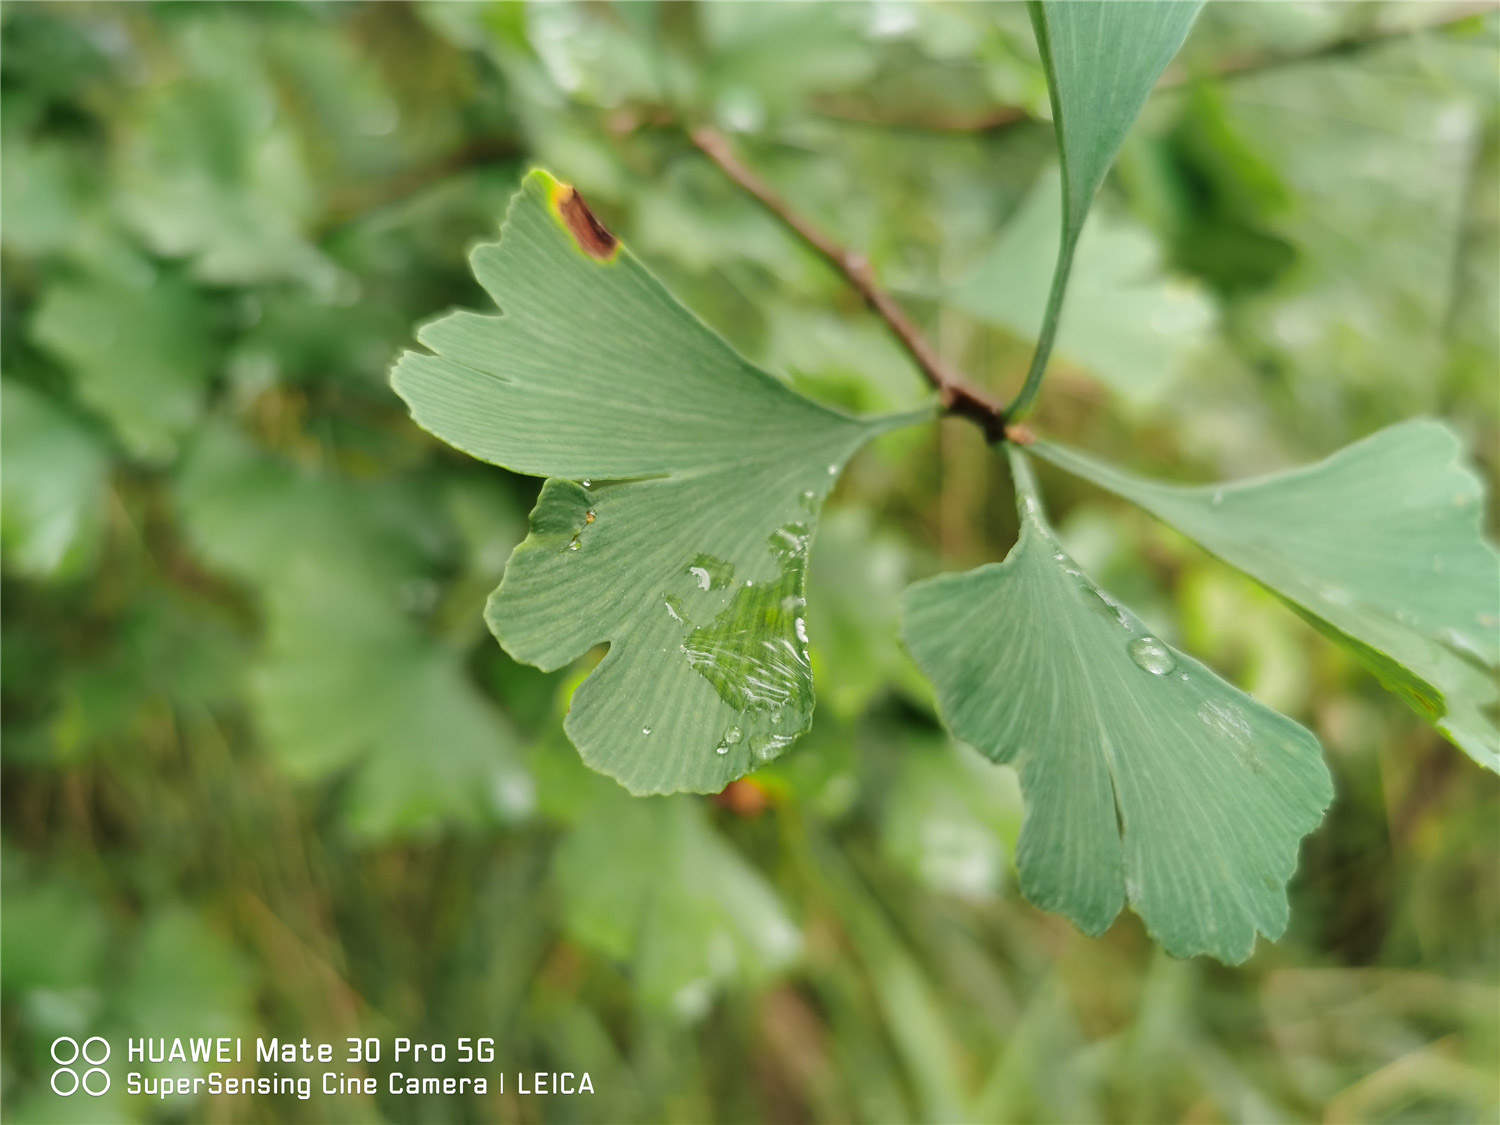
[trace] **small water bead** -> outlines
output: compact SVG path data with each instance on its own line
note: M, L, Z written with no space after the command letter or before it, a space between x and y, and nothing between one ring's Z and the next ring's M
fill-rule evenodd
M838 469L838 464L830 463L827 467L827 471L828 475L833 476L837 475Z
M699 566L692 566L688 568L689 573L696 579L699 589L705 591L710 588L711 580L711 576L709 572L706 568Z
M722 742L720 742L715 748L715 753L720 756L727 755L730 749L728 745Z
M794 622L796 635L801 643L805 645L809 643L808 638L805 619L801 617L797 617Z
M1136 638L1128 644L1127 650L1133 662L1142 669L1154 675L1163 675L1174 670L1176 661L1169 648L1157 638L1148 635Z
M575 552L581 549L581 542L579 537L575 535L568 544L567 551Z
M649 736L652 732L652 728L649 726L643 726L641 729L641 734L644 736Z
M735 725L728 728L723 735L723 740L725 744L732 745L736 744L742 739L742 732L740 727Z
M592 481L589 479L584 479L581 481L581 485L584 489L588 489L592 487Z

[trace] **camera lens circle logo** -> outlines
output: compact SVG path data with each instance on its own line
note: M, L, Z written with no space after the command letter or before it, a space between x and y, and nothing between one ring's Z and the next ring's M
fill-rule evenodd
M51 1076L51 1089L59 1096L68 1097L79 1091L95 1097L101 1096L109 1090L111 1081L110 1075L101 1065L110 1058L111 1048L107 1041L99 1036L91 1036L81 1043L72 1037L64 1036L54 1040L51 1046L51 1057L58 1066Z

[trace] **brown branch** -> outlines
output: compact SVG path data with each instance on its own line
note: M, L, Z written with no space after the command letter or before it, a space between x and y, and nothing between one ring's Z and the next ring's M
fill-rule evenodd
M891 331L935 389L946 413L970 419L980 425L991 442L1005 440L1005 422L1002 404L968 381L943 359L892 296L881 288L866 257L844 248L792 208L773 189L736 158L724 136L714 129L702 127L690 131L690 140L732 180L841 273Z

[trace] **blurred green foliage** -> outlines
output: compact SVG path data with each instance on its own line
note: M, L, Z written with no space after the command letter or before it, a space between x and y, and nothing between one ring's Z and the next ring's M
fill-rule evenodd
M1045 83L1020 6L869 4L7 5L0 13L3 444L3 1106L7 1120L326 1120L330 1103L259 1099L156 1107L142 1099L58 1100L46 1088L54 1035L497 1036L506 1069L590 1070L594 1098L354 1099L334 1103L347 1120L1228 1120L1471 1121L1495 1115L1500 1046L1500 893L1494 878L1500 787L1269 597L1145 516L1050 470L1041 479L1069 553L1164 636L1320 734L1335 775L1336 804L1302 852L1288 936L1238 969L1162 956L1131 917L1091 941L1015 894L1012 853L1023 809L1011 774L948 742L894 632L895 599L911 578L1000 558L1016 534L1003 467L961 421L887 436L850 465L812 552L810 629L822 708L799 747L722 798L633 799L582 767L559 727L584 666L547 676L507 660L479 617L537 489L443 449L411 425L384 378L413 321L484 301L465 264L533 160L563 174L668 285L745 353L821 400L872 411L918 402L922 382L840 281L694 152L677 124L708 119L733 134L749 162L908 297L946 353L1002 393L1019 384L1033 324L1024 308L964 298L998 249L1018 255L1007 293L1045 289L1036 189L1054 172ZM1311 460L1413 412L1442 415L1495 477L1500 154L1495 17L1441 4L1210 5L1126 145L1080 250L1079 280L1150 310L1124 321L1075 303L1035 426L1147 474L1210 480Z

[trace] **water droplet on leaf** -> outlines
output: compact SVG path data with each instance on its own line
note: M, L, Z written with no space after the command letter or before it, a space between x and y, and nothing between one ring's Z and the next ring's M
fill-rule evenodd
M1174 670L1176 661L1170 650L1163 642L1152 636L1142 636L1131 641L1127 647L1131 659L1142 669L1154 675L1162 675Z

